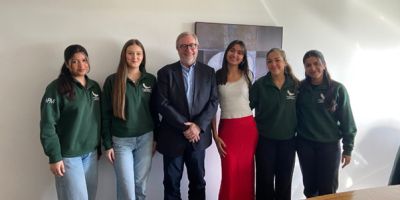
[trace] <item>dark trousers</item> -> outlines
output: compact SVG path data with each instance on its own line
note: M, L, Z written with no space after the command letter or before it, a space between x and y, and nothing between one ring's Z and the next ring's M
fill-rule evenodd
M291 188L295 159L295 139L283 140L279 140L267 139L261 136L260 135L256 150L256 200L291 200Z
M317 142L312 141L297 137L296 141L297 145L297 152L300 164L302 174L303 178L304 190L304 194L307 198L317 196L328 194L336 193L338 186L338 171L340 163L341 154L339 141L327 143Z
M164 200L181 200L180 187L180 183L184 169L184 165L186 166L188 179L189 179L189 189L188 193L189 200L205 200L205 189L206 183L204 178L205 174L204 160L205 158L205 150L193 151L189 146L183 155L175 157L170 157L166 155L163 156L164 174Z
M395 185L400 184L400 149L399 149L396 156L394 164L392 170L391 175L389 181L389 185Z

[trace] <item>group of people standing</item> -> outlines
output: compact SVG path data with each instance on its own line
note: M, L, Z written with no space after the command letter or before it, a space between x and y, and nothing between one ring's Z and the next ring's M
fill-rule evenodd
M291 185L296 153L297 151L303 176L304 192L306 198L336 192L338 186L338 170L341 161L345 167L350 162L356 129L346 89L343 85L331 79L322 53L315 50L308 51L303 58L306 78L300 82L294 75L283 50L276 48L271 49L266 56L267 74L255 81L248 65L246 45L240 40L232 41L225 50L222 66L217 72L207 65L197 61L199 41L195 33L183 32L177 37L176 47L180 60L162 67L155 76L146 72L146 54L142 43L135 39L127 41L123 47L117 71L106 79L102 91L98 84L86 76L90 69L88 54L84 47L77 45L66 47L64 54L64 61L59 77L48 85L41 103L40 137L45 154L49 157L50 169L55 178L58 199L95 199L97 186L97 164L102 142L107 160L114 166L116 177L117 199L146 199L146 189L153 154L156 150L163 155L164 187L164 200L181 200L180 184L185 166L189 181L188 199L193 200L202 200L206 199L205 162L205 149L210 146L213 137L221 159L222 178L219 194L219 200L291 199ZM221 110L218 128L216 113L219 105ZM341 152L340 139L344 144Z

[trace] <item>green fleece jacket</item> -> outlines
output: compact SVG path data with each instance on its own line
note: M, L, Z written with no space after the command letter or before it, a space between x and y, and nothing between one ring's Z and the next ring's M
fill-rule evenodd
M250 90L250 107L255 109L255 118L259 134L264 137L269 139L284 140L290 139L295 136L295 132L297 120L296 115L296 102L297 90L294 82L290 77L286 76L285 83L280 90L273 82L270 73L258 79L253 85Z
M326 81L319 85L312 85L306 81L302 81L297 102L298 128L297 128L298 136L312 141L321 142L332 142L340 140L342 137L343 149L343 155L350 155L353 149L355 136L357 131L350 104L349 96L344 86L340 83L333 81L332 84L334 88L332 91L334 101L336 106L334 112L330 111L325 105L325 100L328 90L328 82Z
M112 148L112 136L121 137L135 137L140 136L148 132L153 131L158 123L158 116L153 105L153 95L156 79L154 75L144 72L138 81L135 83L128 79L126 84L125 105L125 114L126 120L119 119L113 115L112 100L113 91L115 76L115 74L110 75L106 80L103 87L102 110L102 126L103 124L102 132L103 144L106 150Z
M71 101L65 95L61 95L58 91L58 80L51 82L47 87L41 102L40 139L45 153L49 158L49 163L54 163L62 160L62 157L73 157L82 155L94 151L98 146L100 142L101 115L100 106L100 100L101 90L98 84L94 81L87 78L86 88L76 81L73 84L75 96Z

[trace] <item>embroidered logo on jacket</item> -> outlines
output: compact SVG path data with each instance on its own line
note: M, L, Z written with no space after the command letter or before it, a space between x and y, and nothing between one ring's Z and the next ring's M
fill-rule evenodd
M53 104L57 101L54 99L50 98L46 98L45 101L45 103L49 104Z
M323 93L320 93L320 97L321 98L317 99L317 103L324 103L325 99L325 97Z
M296 94L295 93L290 91L291 90L287 90L287 94L286 99L289 100L295 100L296 98Z
M143 85L143 92L146 92L151 93L152 91L152 90L151 86L146 86L146 84L145 83L141 84Z
M93 99L94 101L98 101L100 99L99 94L96 94L96 93L92 91Z

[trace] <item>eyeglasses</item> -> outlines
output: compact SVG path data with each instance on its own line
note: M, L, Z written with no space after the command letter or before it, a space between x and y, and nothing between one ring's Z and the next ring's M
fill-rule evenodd
M190 43L192 44L183 44L179 45L179 48L182 49L189 49L193 50L193 49L197 48L198 44L194 43Z

